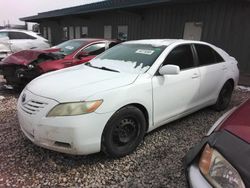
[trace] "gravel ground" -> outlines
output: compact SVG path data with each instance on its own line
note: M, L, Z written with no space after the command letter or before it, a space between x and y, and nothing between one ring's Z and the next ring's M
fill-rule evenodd
M187 186L182 163L184 155L194 144L198 142L211 126L224 112L216 112L208 108L200 111L182 119L164 126L150 133L146 136L144 141L134 153L121 159L110 159L101 153L87 156L71 156L47 150L36 146L26 139L20 130L17 120L16 113L16 105L18 94L6 92L0 92L0 96L6 97L0 100L0 187L97 187L175 187L182 188ZM230 108L240 103L250 96L250 92L239 88L234 94Z

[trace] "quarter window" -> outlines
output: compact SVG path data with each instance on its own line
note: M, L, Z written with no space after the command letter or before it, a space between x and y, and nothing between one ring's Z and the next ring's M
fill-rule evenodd
M210 47L205 45L199 45L195 44L195 46L197 53L199 61L199 65L201 66L213 64L217 63L222 62L224 61L222 57L215 51Z
M195 66L194 63L193 54L190 45L181 45L172 50L167 57L164 62L163 65L172 64L170 65L175 65L179 66L181 70L191 68Z

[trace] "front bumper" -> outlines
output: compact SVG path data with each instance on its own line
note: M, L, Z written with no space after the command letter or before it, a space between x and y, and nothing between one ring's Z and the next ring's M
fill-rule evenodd
M76 155L85 155L95 153L101 151L101 138L103 130L107 122L112 115L112 113L101 114L93 113L82 115L77 116L59 117L46 117L47 114L58 102L54 100L38 96L33 94L26 90L22 92L18 101L18 117L21 129L28 139L29 139L35 144L42 147L52 150L60 152L65 153ZM24 103L22 97L25 92L26 98Z
M190 187L193 188L212 188L212 187L203 176L200 171L197 164L192 164L187 170L188 176L187 176L189 183Z

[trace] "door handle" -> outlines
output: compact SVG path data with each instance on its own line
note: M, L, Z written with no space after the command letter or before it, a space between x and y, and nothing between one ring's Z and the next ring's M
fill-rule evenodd
M194 73L192 77L192 79L199 78L200 77L199 74L195 73Z

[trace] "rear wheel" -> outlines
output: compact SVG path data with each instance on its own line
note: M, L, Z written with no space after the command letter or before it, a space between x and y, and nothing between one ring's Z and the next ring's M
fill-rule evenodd
M102 151L112 157L122 157L134 151L138 145L139 145L143 138L145 134L146 130L146 121L144 116L142 112L137 108L133 106L128 106L121 109L112 116L111 118L108 122L103 132L102 139Z
M226 82L222 88L220 92L216 103L213 107L215 110L220 111L224 110L229 106L231 99L233 90L233 86L230 82Z

